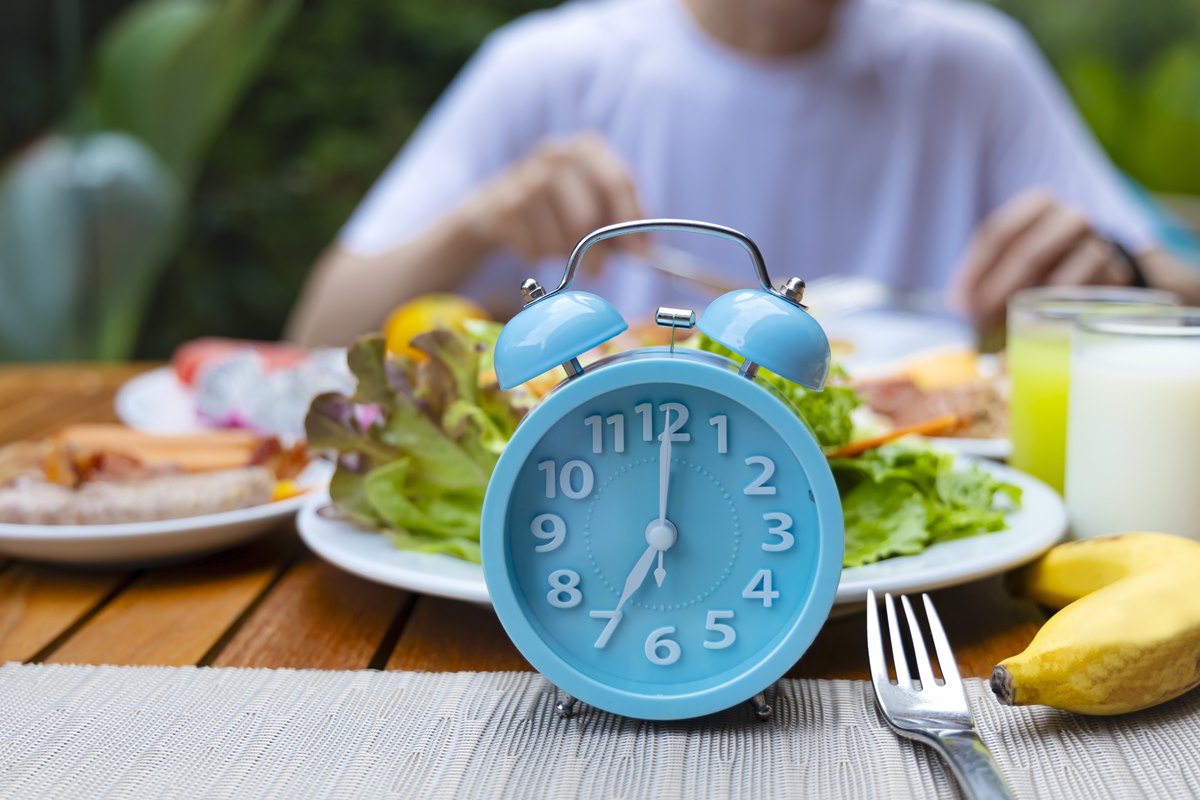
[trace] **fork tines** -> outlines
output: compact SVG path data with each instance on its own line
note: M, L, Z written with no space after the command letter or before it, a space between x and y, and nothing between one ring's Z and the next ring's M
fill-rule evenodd
M900 598L906 616L920 686L914 685L905 651L892 595L887 592L884 597L896 684L900 687L915 690L930 689L937 685L962 686L952 651L937 613L928 594L922 594L926 615L943 680L940 685L936 680L921 628L907 595ZM874 591L868 589L867 606L868 654L873 682L890 683L880 627L878 608Z

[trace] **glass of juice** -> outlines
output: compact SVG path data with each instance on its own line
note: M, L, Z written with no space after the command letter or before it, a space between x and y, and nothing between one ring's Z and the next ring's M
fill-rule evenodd
M1142 315L1081 316L1072 343L1066 478L1066 499L1073 537L1084 538L1134 530L1154 530L1200 539L1200 308L1183 308Z
M1007 328L1007 365L1010 386L1009 411L1012 448L1009 464L1042 480L1061 493L1064 485L1071 336L1075 319L1086 313L1134 313L1178 305L1180 298L1169 292L1149 289L1110 287L1038 287L1017 292L1009 301Z

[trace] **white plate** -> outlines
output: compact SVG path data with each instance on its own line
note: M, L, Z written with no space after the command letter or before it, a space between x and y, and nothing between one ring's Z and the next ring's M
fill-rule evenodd
M915 592L968 582L998 573L1032 560L1059 540L1066 529L1066 512L1058 495L1045 484L1021 472L990 462L972 462L999 478L1023 488L1022 508L1008 516L1009 527L1004 531L938 544L915 556L893 558L875 564L843 570L835 601L839 604L862 603L868 588L893 592ZM296 523L302 538L318 555L342 569L380 583L429 594L479 603L490 603L481 567L449 556L408 552L394 548L387 536L318 515L318 509L329 502L327 495L314 495L301 510Z
M333 466L325 462L315 461L308 466L297 480L298 484L308 490L305 494L250 508L185 518L122 524L83 525L32 525L0 523L0 554L20 558L76 565L125 565L146 564L190 557L223 549L247 540L294 516L312 493L324 495Z
M188 388L179 381L172 367L165 366L137 375L122 385L115 394L114 405L118 419L129 427L146 432L162 434L191 434L211 430L199 417L194 399Z
M1006 460L1011 454L1011 441L1007 438L980 439L982 438L929 437L928 441L936 447L965 456L998 460Z
M272 371L251 359L230 362L229 370L204 382L215 395L206 410L220 409L218 417L229 415L241 418L244 426L261 433L275 435L286 442L303 438L305 417L312 398L325 391L352 392L355 383L345 364L345 350L334 348L312 351L311 358L295 369ZM136 376L121 386L114 397L114 405L119 419L131 428L159 434L190 434L227 426L214 422L200 413L205 404L198 400L198 390L182 383L169 365ZM218 403L217 396L225 398Z

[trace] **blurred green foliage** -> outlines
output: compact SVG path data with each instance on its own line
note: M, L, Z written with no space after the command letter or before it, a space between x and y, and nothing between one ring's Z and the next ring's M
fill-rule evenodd
M1157 192L1200 195L1200 4L1195 0L1060 0L1048 3L1043 0L994 0L995 4L1025 24L1057 70L1086 120L1114 161L1143 186Z
M86 79L81 71L83 30L80 0L59 0L56 5L63 85L78 87L65 93L62 114L49 129L10 157L0 170L0 359L122 359L130 356L144 321L148 296L172 261L191 183L201 169L208 145L222 129L246 86L299 5L299 0L145 0L129 6L101 33Z
M183 339L205 333L276 339L309 267L333 238L371 184L399 150L420 119L489 32L527 10L555 4L548 0L318 0L306 3L262 71L258 81L214 147L196 193L186 240L177 264L161 288L139 351L144 356L162 356Z
M429 107L489 31L527 10L556 4L551 0L306 0L264 63L258 78L212 146L195 183L182 248L161 281L139 340L138 355L162 357L181 341L204 333L276 339L308 270ZM1025 24L1044 49L1112 158L1139 182L1156 191L1200 194L1200 9L1196 0L1058 0L991 0ZM49 3L17 3L18 10L0 12L0 67L15 90L0 107L0 153L10 152L34 132L34 123L56 96L55 60L45 58L42 39L2 23L48 13ZM122 0L89 0L88 32L127 3Z

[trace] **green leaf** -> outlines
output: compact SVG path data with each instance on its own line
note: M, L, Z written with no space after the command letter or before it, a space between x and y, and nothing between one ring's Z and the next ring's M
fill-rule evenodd
M389 359L382 338L366 337L349 348L347 362L358 383L354 395L325 394L314 400L305 423L311 446L338 453L337 492L330 492L338 509L346 516L389 532L397 546L429 552L448 553L479 561L478 541L482 500L496 459L510 438L521 414L492 383L479 387L479 346L469 334L442 329L413 340L428 357L419 363L407 358Z
M331 500L343 516L361 525L375 529L384 523L370 502L366 486L366 476L339 465L331 479L329 491Z
M198 170L203 151L223 125L261 61L300 3L296 0L146 0L130 8L106 34L99 48L96 83L90 95L88 116L93 126L128 130L147 142L184 186L190 185Z
M425 491L420 488L421 481L414 479L411 460L401 459L374 470L365 477L365 492L371 506L389 528L407 532L412 535L425 535L440 538L456 538L473 537L478 540L480 521L480 505L478 496Z
M900 480L888 480L881 482L863 482L843 496L843 509L846 531L844 561L844 567L860 566L893 556L918 554L927 546L930 540L926 505L919 491L912 485Z
M811 429L821 446L825 448L836 448L849 442L853 431L852 411L862 402L853 388L843 384L846 378L844 371L836 367L831 371L830 379L822 391L816 392L807 389L765 369L759 370L757 379L778 393L798 411L800 417ZM721 355L739 364L743 359L731 350L701 333L688 339L683 345Z
M337 393L324 393L314 398L306 415L305 424L307 442L310 448L317 451L332 451L353 456L359 472L364 473L373 468L403 457L402 451L388 446L379 440L377 433L373 428L363 428L358 421L356 406L352 399Z
M481 551L478 539L469 537L459 537L449 538L441 537L433 539L413 535L405 531L388 531L389 535L394 546L400 549L422 552L448 555L475 563L481 563Z
M924 440L912 437L899 440L854 457L833 459L829 463L842 496L846 531L845 567L854 566L890 556L916 553L929 544L1005 529L1007 512L1021 503L1020 488L999 480L976 465L957 465L953 455L933 450ZM915 525L919 519L922 533L917 537ZM911 506L914 502L921 505L920 515ZM880 494L895 495L890 501Z
M373 404L385 404L390 402L393 392L389 384L386 361L386 342L378 336L369 336L358 339L347 351L347 366L357 380L353 401L358 403Z

